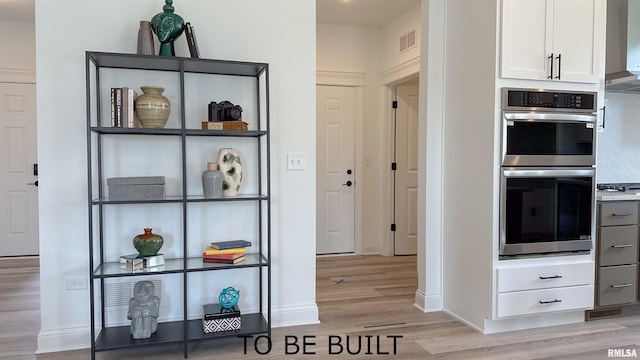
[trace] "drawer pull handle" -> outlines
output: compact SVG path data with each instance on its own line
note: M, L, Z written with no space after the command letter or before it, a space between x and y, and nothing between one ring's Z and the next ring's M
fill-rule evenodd
M631 244L620 244L618 245L612 245L611 248L626 248L633 247L633 245Z
M561 275L556 275L552 276L540 276L539 278L540 280L555 279L563 278L563 276Z
M636 215L632 213L628 213L620 214L612 213L611 216L619 217L623 217L627 216Z
M629 283L625 283L627 284L611 285L610 287L614 289L623 288L631 287L633 285Z
M543 304L542 305L546 304L559 303L563 301L559 299L553 299L555 300L543 301L539 301L539 304Z

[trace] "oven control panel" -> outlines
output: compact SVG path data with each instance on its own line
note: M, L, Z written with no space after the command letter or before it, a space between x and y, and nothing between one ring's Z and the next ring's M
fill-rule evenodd
M503 109L508 110L531 110L540 109L582 111L587 111L592 112L596 110L596 92L566 92L545 90L529 89L525 89L503 88Z

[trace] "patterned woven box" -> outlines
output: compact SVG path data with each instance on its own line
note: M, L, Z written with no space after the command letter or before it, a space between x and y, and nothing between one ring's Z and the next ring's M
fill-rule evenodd
M222 308L219 304L207 304L203 306L203 329L205 333L222 332L227 331L240 330L241 326L241 320L240 311L235 308L231 310Z

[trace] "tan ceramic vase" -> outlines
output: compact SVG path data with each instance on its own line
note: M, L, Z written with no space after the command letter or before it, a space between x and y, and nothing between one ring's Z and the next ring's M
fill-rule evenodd
M165 88L157 86L140 86L142 92L144 93L137 97L135 104L136 113L141 124L145 128L164 128L170 115L171 107L169 100L164 96L162 94Z

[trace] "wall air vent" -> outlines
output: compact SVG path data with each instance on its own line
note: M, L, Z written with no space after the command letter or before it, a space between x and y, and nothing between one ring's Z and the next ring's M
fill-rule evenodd
M416 32L417 31L413 30L408 33L400 37L400 53L404 52L416 46Z
M105 308L111 308L128 307L129 300L132 296L135 282L127 281L122 282L106 283L105 285ZM161 307L164 305L162 300L166 298L162 281L159 279L150 280L154 283L154 295L160 297L161 301Z

